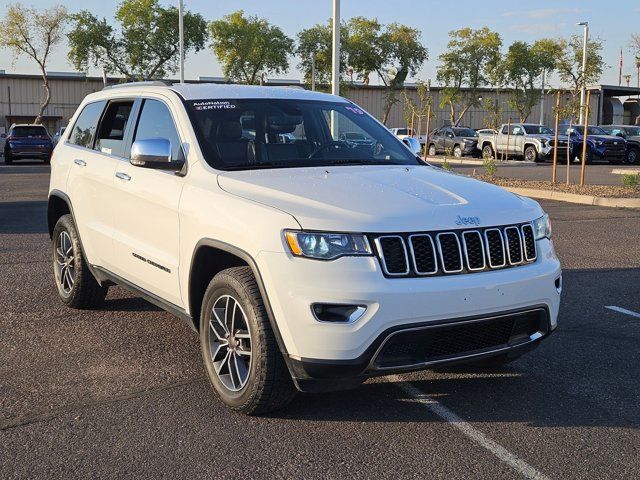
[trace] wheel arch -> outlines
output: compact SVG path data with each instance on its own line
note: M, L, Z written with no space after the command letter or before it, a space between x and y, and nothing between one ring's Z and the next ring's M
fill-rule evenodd
M48 230L50 238L52 238L54 228L59 218L66 214L73 214L73 211L69 197L64 193L58 190L52 190L48 198L47 217Z
M215 239L203 238L197 244L193 253L189 272L188 289L188 299L189 311L195 328L199 330L200 318L200 311L205 291L209 283L215 274L222 270L236 266L249 266L252 271L264 303L272 330L275 336L279 348L288 364L288 358L287 351L274 316L261 274L254 258L247 252L237 247Z

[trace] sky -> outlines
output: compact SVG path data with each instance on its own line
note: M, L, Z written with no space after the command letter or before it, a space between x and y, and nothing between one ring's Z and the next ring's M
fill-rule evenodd
M531 42L544 37L566 37L582 33L582 28L575 25L578 21L589 21L591 35L604 40L603 56L607 66L600 83L617 84L619 55L623 49L623 74L632 74L632 82L636 80L634 60L629 47L630 35L634 33L640 34L640 0L617 0L613 9L601 0L586 0L566 2L540 0L520 2L491 0L459 0L453 1L431 0L405 0L393 2L388 0L341 0L342 19L358 16L375 17L383 24L398 22L420 29L422 33L422 42L429 50L429 58L414 80L431 80L434 85L439 54L445 50L449 31L465 27L479 28L486 26L500 33L505 47L517 40ZM332 0L184 0L186 10L197 11L208 20L216 19L241 8L248 14L267 18L272 23L279 26L288 36L295 38L297 32L320 22L326 22L332 13ZM72 12L86 8L96 15L112 21L119 0L21 0L26 5L35 5L41 9L61 2ZM222 76L221 68L211 50L207 49L187 57L184 74L188 80L201 76ZM0 49L0 69L17 73L37 73L36 65L23 56L14 60L11 53ZM48 71L69 71L74 70L66 58L67 44L59 46L53 53ZM298 59L292 57L289 72L278 77L298 79L302 76L297 68ZM8 4L9 0L0 0L0 16ZM177 4L178 0L160 0L163 5ZM96 70L89 74L100 74Z

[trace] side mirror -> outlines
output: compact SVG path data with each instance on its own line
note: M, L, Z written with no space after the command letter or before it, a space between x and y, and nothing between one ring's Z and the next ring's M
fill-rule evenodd
M617 132L615 135L615 136L623 138L625 138L625 134L622 132Z
M131 148L130 163L135 166L146 168L169 170L180 170L184 164L184 161L171 161L171 145L170 141L164 138L148 138L150 139L139 140L135 140Z

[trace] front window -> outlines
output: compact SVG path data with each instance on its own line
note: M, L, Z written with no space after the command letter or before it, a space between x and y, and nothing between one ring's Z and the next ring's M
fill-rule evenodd
M624 129L627 135L632 136L640 136L640 127L634 126L626 126Z
M454 128L453 130L456 136L461 137L477 137L478 133L476 131L469 128Z
M188 107L197 136L207 162L216 168L224 170L243 170L247 169L305 167L356 164L381 165L385 164L414 165L419 163L417 159L396 137L357 106L349 103L268 99L235 100L196 100L188 102Z
M537 135L550 135L554 134L552 129L542 125L524 125L525 132L528 134Z

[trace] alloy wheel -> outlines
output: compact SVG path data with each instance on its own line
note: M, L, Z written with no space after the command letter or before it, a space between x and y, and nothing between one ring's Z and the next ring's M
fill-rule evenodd
M56 256L57 278L59 284L62 290L65 294L69 294L73 288L75 277L74 255L72 242L70 236L67 231L63 231L59 234L56 246Z
M235 392L242 390L248 381L250 373L252 356L251 339L246 315L239 302L232 295L222 295L214 303L209 324L209 336L211 360L216 374L222 384L229 390Z

